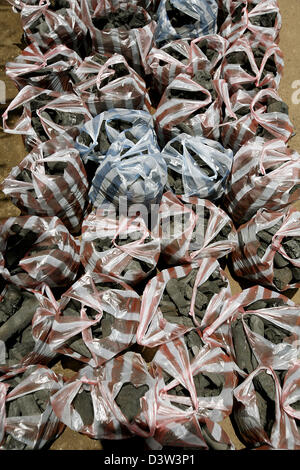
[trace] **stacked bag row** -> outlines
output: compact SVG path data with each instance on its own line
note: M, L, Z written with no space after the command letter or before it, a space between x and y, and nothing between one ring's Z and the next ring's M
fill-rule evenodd
M300 286L300 213L291 206L300 196L300 156L286 144L295 131L278 91L284 60L277 41L282 20L276 0L130 0L46 0L41 2L9 0L20 16L24 33L24 50L5 69L19 91L3 115L4 131L22 135L28 154L0 185L21 213L8 219L0 226L0 449L40 449L49 447L66 427L98 440L140 440L144 449L234 450L235 445L219 423L229 416L239 439L247 448L300 449L299 307L281 292ZM63 358L73 359L79 372L70 380L51 370ZM225 267L230 260L235 276L250 284L239 294L233 295ZM19 116L12 128L10 124L12 113Z

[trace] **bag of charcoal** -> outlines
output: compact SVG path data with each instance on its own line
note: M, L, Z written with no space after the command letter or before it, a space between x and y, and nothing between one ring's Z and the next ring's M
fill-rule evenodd
M194 330L181 337L160 346L154 357L152 362L162 373L165 383L164 387L160 392L162 397L166 396L174 405L183 410L189 410L193 408L198 414L206 417L215 422L220 422L232 413L233 401L233 391L238 382L237 368L234 362L219 348L212 348L208 345L198 345L198 340L193 338L199 334ZM198 353L194 355L195 348L198 349ZM196 346L192 345L195 340Z
M33 317L39 305L33 293L28 290L20 288L12 284L7 284L1 293L0 300L0 346L1 351L0 356L0 364L9 368L10 367L24 364L35 363L29 359L35 347L35 343L32 334L32 323Z
M217 318L225 299L231 296L229 281L217 260L210 258L205 258L190 264L170 268L162 271L148 282L143 294L142 300L140 320L136 336L138 344L152 348L173 340L196 328L204 329L209 324ZM206 323L209 317L210 323Z
M211 73L204 69L191 76L185 73L180 73L170 84L165 90L154 116L157 134L162 146L171 139L184 133L194 136L202 136L210 139L219 140L220 134L220 126L222 119L222 107L225 103L228 115L233 119L234 113L231 108L228 92L228 86L224 80L213 79Z
M261 366L254 370L234 391L234 405L232 417L237 435L242 442L249 448L254 448L264 445L268 445L275 450L300 450L300 424L299 401L300 393L299 378L300 364L297 360L293 365L282 371L277 371L270 367Z
M51 397L63 386L62 379L53 372L52 370L40 365L12 369L11 371L0 370L0 450L33 450L46 449L61 433L65 426L56 416L53 411L50 401Z
M269 141L260 137L256 137L243 145L241 149L235 154L231 172L224 197L222 203L228 213L236 224L242 224L248 221L256 214L258 210L264 208L269 211L278 211L284 209L292 203L298 200L300 196L300 157L297 152L287 147L282 140L276 139Z
M273 43L269 43L265 40L259 41L251 41L246 38L239 38L229 47L225 53L219 70L219 74L218 78L224 79L228 84L229 88L229 92L231 96L240 89L247 91L253 98L260 89L267 88L278 90L284 66L283 55L279 47Z
M150 101L144 80L128 65L124 57L119 54L114 54L110 59L98 53L90 57L87 57L76 70L76 74L79 78L79 83L76 84L75 91L85 104L93 116L95 116L103 111L114 108L137 109L142 109L150 111L151 107Z
M124 217L118 217L114 211L107 214L106 210L100 207L96 212L90 214L84 221L82 225L81 256L81 261L86 271L100 273L110 274L130 285L135 285L147 278L155 271L160 254L160 239L148 229L142 216Z
M162 156L152 129L148 129L144 136L136 143L128 138L126 132L121 134L118 138L110 147L105 158L99 165L93 179L89 194L89 198L95 210L105 203L112 204L118 209L121 203L125 201L127 208L136 208L136 211L144 213L145 208L151 211L151 206L159 204L167 181L167 169L165 161Z
M198 37L190 42L190 65L194 76L198 70L205 70L211 73L214 78L220 78L218 74L219 67L222 60L229 45L227 40L221 36L217 34L211 34Z
M182 386L176 376L167 386L165 376L171 377L164 370L153 362L150 366L150 372L158 382L156 422L155 432L153 436L146 439L146 442L150 450L160 450L164 448L167 451L178 451L179 448L186 450L233 450L234 446L226 433L217 422L213 421L205 414L207 402L204 406L202 414L201 409L197 410L192 406L187 406L183 405L184 398L175 390L178 389L184 390L184 386ZM176 384L175 388L170 388Z
M168 192L163 195L159 211L161 250L161 254L165 263L169 265L186 264L191 263L198 259L212 257L218 259L223 257L235 250L238 244L237 233L231 220L227 214L208 200L192 197L177 196L171 192Z
M80 232L83 218L86 214L88 202L88 183L85 169L78 152L64 137L60 136L36 147L18 166L14 167L8 176L1 184L1 189L21 211L22 215L35 215L41 217L58 217L64 224L71 234L75 235Z
M92 116L83 102L78 96L72 93L60 93L35 87L28 85L22 89L10 104L2 116L3 120L3 130L8 133L17 134L21 134L25 142L26 149L30 151L37 145L67 131L72 135L74 128L81 126L86 122L92 119ZM13 127L10 127L11 118L15 112L19 112L21 108L22 113L21 117L14 122Z
M136 436L147 438L154 435L156 422L156 410L157 380L152 377L148 371L146 362L142 359L141 355L133 352L127 352L107 362L98 372L90 371L89 375L93 374L96 378L86 379L82 376L87 368L80 372L80 377L66 385L53 396L51 401L54 411L60 420L76 431L87 433L93 438L115 440L126 439ZM90 388L90 392L86 389L85 384Z
M156 27L156 23L151 17L149 13L141 7L128 2L106 0L97 4L96 8L91 11L87 0L81 0L81 18L87 26L92 40L92 45L93 51L102 54L112 54L116 53L122 55L133 69L141 75L147 70L146 58L151 48L154 44L154 34Z
M225 116L220 127L221 137L221 142L225 148L231 148L234 152L238 152L243 145L256 136L262 137L267 140L279 139L286 143L294 133L294 127L289 118L288 111L288 106L281 99L275 90L270 88L261 90L253 97L247 92L241 89L236 92L230 99L231 105L231 109L225 107Z
M266 39L270 42L274 42L278 41L278 37L282 22L281 16L277 0L240 0L236 1L231 1L227 9L228 15L222 25L220 25L220 34L232 43L239 38L243 37L247 37L251 39Z
M27 42L38 45L42 51L47 52L52 47L58 45L63 45L75 51L80 55L85 56L90 46L89 42L87 39L88 28L83 19L80 18L80 7L77 0L58 0L54 1L46 0L43 4L33 5L23 5L20 13L22 25Z
M0 274L6 280L20 287L31 288L37 288L45 282L52 287L68 286L75 279L80 263L80 248L79 243L68 231L64 224L56 217L20 216L6 219L0 228Z
M168 180L166 188L178 195L183 195L187 197L194 196L203 199L208 199L212 201L218 200L223 196L228 178L230 173L233 161L233 152L229 149L225 149L219 142L199 136L195 137L182 133L167 143L162 150L161 154L165 161L168 169Z
M287 289L300 287L300 212L293 208L288 208L286 212L272 212L260 209L252 219L238 229L239 245L236 251L232 254L233 266L234 271L237 276L268 287L277 289L279 291L286 291Z
M68 291L63 294L59 304L55 299L49 288L44 286L42 295L37 295L42 309L38 309L33 319L33 335L37 344L36 355L45 361L59 353L95 367L99 367L136 342L135 336L140 316L140 297L133 289L123 282L118 280L114 277L103 274L87 273L80 278Z
M226 353L231 356L244 375L253 372L259 365L267 366L277 370L284 370L297 359L299 353L298 349L300 333L299 318L299 306L284 296L260 286L255 286L224 300L218 318L212 321L208 318L209 325L203 332L203 341L211 345L225 349Z
M28 85L54 91L61 93L66 92L73 92L73 89L78 80L75 71L82 61L78 54L74 51L62 45L57 46L44 53L41 50L38 45L31 44L27 47L22 52L14 61L6 63L6 73L14 82L19 90Z
M85 165L89 162L95 162L94 173L97 164L101 163L109 150L110 145L118 139L121 133L125 132L128 139L135 143L142 139L147 132L152 131L154 141L155 137L153 118L150 113L140 110L130 110L117 108L105 111L86 123L83 127L79 128L79 133L75 140L75 146L79 153Z
M189 39L196 38L203 35L215 34L217 31L217 18L218 6L216 0L206 0L202 1L198 0L161 0L158 7L157 14L157 27L155 33L155 42L158 44L164 44L170 40L181 39Z

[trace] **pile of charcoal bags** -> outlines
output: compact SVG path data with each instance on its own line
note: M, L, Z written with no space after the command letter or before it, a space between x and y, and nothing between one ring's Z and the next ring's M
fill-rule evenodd
M276 0L133 0L129 2L114 0L46 0L41 2L9 0L20 17L24 32L24 50L5 70L20 91L2 116L4 131L22 135L28 154L0 185L21 213L1 224L0 253L1 296L0 311L0 449L47 449L66 427L104 443L114 440L139 443L144 449L234 450L235 445L220 424L229 416L237 435L246 448L300 449L299 308L283 292L300 286L300 214L291 206L300 196L300 155L286 145L293 132L286 105L277 94L284 63L278 43L281 18ZM241 293L233 295L225 269L226 263L246 286ZM68 380L54 367L66 357L76 366L77 374ZM18 115L14 128L10 127L10 112Z

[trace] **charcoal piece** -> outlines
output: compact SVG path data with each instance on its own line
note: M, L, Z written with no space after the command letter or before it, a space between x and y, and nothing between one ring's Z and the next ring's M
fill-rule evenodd
M183 338L187 347L189 355L190 360L191 360L198 355L203 346L203 343L199 334L194 330L192 330L185 334Z
M212 101L216 100L217 95L215 91L213 83L211 73L205 70L199 70L192 78L193 80L207 90L208 90L211 95Z
M206 443L210 449L215 450L221 450L226 451L224 450L229 450L230 446L224 443L216 441L216 440L212 435L208 429L207 425L202 423L201 424L201 431L205 440Z
M122 386L120 390L115 399L116 402L119 407L124 415L131 424L136 417L141 411L141 404L140 400L145 394L149 390L149 386L145 384L144 385L136 386L129 382L125 382Z
M34 392L34 397L38 406L39 406L41 413L43 413L46 409L47 407L50 403L50 398L51 394L50 390L41 389Z
M275 26L276 16L276 12L272 12L263 14L259 15L256 15L252 17L249 17L249 21L250 21L252 25L268 28L274 28ZM250 8L248 5L248 10L249 12Z
M104 311L101 319L102 337L104 338L110 336L113 326L115 319L112 315Z
M260 423L270 438L271 433L275 420L275 403L276 391L274 381L275 380L264 371L262 371L253 379L253 383L255 390L257 402L260 418Z
M18 403L19 408L21 412L21 416L26 416L39 415L41 414L39 406L37 404L33 393L32 393L19 397L15 399Z
M52 245L40 245L32 247L27 253L26 256L30 256L34 257L36 255L41 256L41 253L44 252L54 250L58 250L60 249L58 245L54 244Z
M213 177L215 176L215 172L208 164L204 162L198 154L190 149L189 148L189 152L193 159L204 174L208 177Z
M204 93L198 90L194 91L193 90L181 89L170 88L167 92L167 99L179 99L188 100L203 101L207 99L207 95ZM203 109L206 109L206 107L199 110L203 113Z
M176 172L172 169L168 167L168 183L172 191L177 195L181 195L185 192L183 183L182 176L181 174Z
M219 396L222 391L224 384L224 376L220 374L214 373L210 373L206 372L204 373L200 373L193 377L194 382L198 398L199 397L212 397Z
M289 261L285 258L278 252L276 252L274 258L274 267L278 268L282 268L287 266L289 265Z
M270 299L258 300L252 303L247 306L243 306L245 311L252 310L257 310L265 308L270 308L279 307L285 305L283 299L277 298L271 299L273 298Z
M293 282L299 282L300 280L300 268L295 266L292 266L292 270L293 278Z
M205 39L203 39L203 40L197 43L197 47L203 52L211 63L213 63L217 57L218 56L218 52L211 47L209 47L209 44L207 40Z
M68 165L68 163L66 162L60 161L58 162L54 161L52 162L45 162L44 167L45 165L45 168L46 174L51 175L63 175L64 173L64 171Z
M285 338L289 337L293 334L292 333L272 323L265 319L263 319L265 325L264 334L265 338L275 344L279 344L283 342Z
M289 257L293 259L299 259L300 257L300 237L286 237L282 240L282 244L284 249Z
M94 420L94 409L91 394L89 391L83 390L82 389L75 397L72 403L73 406L80 416L84 425L85 426L89 426L93 424Z
M121 276L126 276L127 273L131 271L138 272L148 273L153 267L154 266L149 263L144 262L141 260L140 260L135 259L131 261L121 273Z
M274 284L278 290L282 290L286 288L291 282L293 278L293 274L290 268L288 267L283 267L285 268L277 269L279 268L274 268L274 273L273 282Z
M289 110L288 106L285 102L281 101L278 101L274 99L271 99L269 98L267 106L267 112L270 113L276 112L279 113L289 114Z
M178 50L174 48L169 46L170 47L163 48L163 51L168 54L182 63L187 65L189 59L185 56ZM166 62L165 64L167 64Z
M96 63L102 66L107 62L108 58L106 56L99 53L95 53L91 58L91 61Z
M265 230L264 230L257 233L257 238L258 238L268 244L271 244L272 242L272 238L273 238L272 234L269 233Z
M78 334L68 340L65 344L67 346L73 350L75 352L83 356L91 359L92 355L90 351L85 344L81 336L81 334Z
M38 301L36 299L32 294L26 293L26 297L25 297L21 307L0 327L0 340L5 342L9 339L15 335L20 334L32 321L33 316L35 312L39 305Z
M241 320L237 318L231 325L231 329L233 342L235 353L236 362L240 369L244 371L249 374L253 371L252 358L252 352L248 340L244 331L243 325Z
M108 237L104 238L94 239L93 244L96 250L100 252L108 251L109 250L114 247L113 242L112 244L112 239Z
M32 179L31 172L27 169L23 169L16 178L17 181L21 181L29 183L32 183Z
M288 371L286 370L277 370L273 371L275 372L279 381L281 387L283 387L284 382L285 378L286 375Z
M24 258L27 252L38 239L39 235L29 229L24 229L17 224L13 224L10 230L16 234L14 235L10 235L7 239L6 245L6 249L3 255L5 263L5 267L9 270L12 275L19 269L18 267L20 260Z
M47 111L45 111L41 112L41 116L45 119L46 119L55 123L58 125L65 127L79 126L84 124L85 120L84 115L80 113L73 113L66 111L62 111L51 109L47 109Z
M262 319L256 315L250 315L249 320L249 325L251 329L255 334L260 334L258 335L264 336L264 323Z
M16 312L21 305L23 298L21 291L19 288L11 284L8 284L7 288L3 298L0 304L0 325L3 323L11 316Z
M180 32L180 28L186 25L191 25L196 23L198 21L195 18L174 7L173 6L170 1L171 0L167 0L165 4L165 6L168 18L170 22L173 27L178 33Z
M151 20L146 20L142 12L129 7L127 10L122 10L120 9L114 12L109 13L105 16L92 19L94 25L97 29L101 30L105 30L117 28L128 30L139 28L142 28L148 24Z

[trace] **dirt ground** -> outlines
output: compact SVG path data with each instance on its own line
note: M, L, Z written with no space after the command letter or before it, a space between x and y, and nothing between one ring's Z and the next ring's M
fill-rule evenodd
M279 91L282 98L289 106L290 117L295 127L296 135L290 140L289 146L300 152L300 37L298 29L300 22L300 0L278 0L281 11L283 25L280 35L280 46L284 54L285 66L284 73ZM17 93L13 83L5 76L5 63L15 58L20 52L18 45L21 41L22 31L19 15L12 12L11 6L4 0L0 0L0 79L6 82L6 105L0 105L0 115ZM22 160L26 154L21 137L4 133L0 126L0 182L6 177L12 168ZM56 450L97 450L102 449L101 443L74 432L67 428L50 448ZM19 211L10 202L1 191L0 194L0 221L8 217L18 215ZM221 424L230 435L235 444L237 449L242 449L242 445L235 436L229 418ZM57 372L61 372L66 377L71 377L74 373L70 364L64 364L58 363L54 368ZM226 270L229 275L233 294L241 291L240 285L232 278L228 269ZM292 300L300 304L300 290L291 295ZM118 445L116 441L114 450L118 450ZM300 208L300 202L297 202L296 206ZM129 445L126 450L129 452Z

